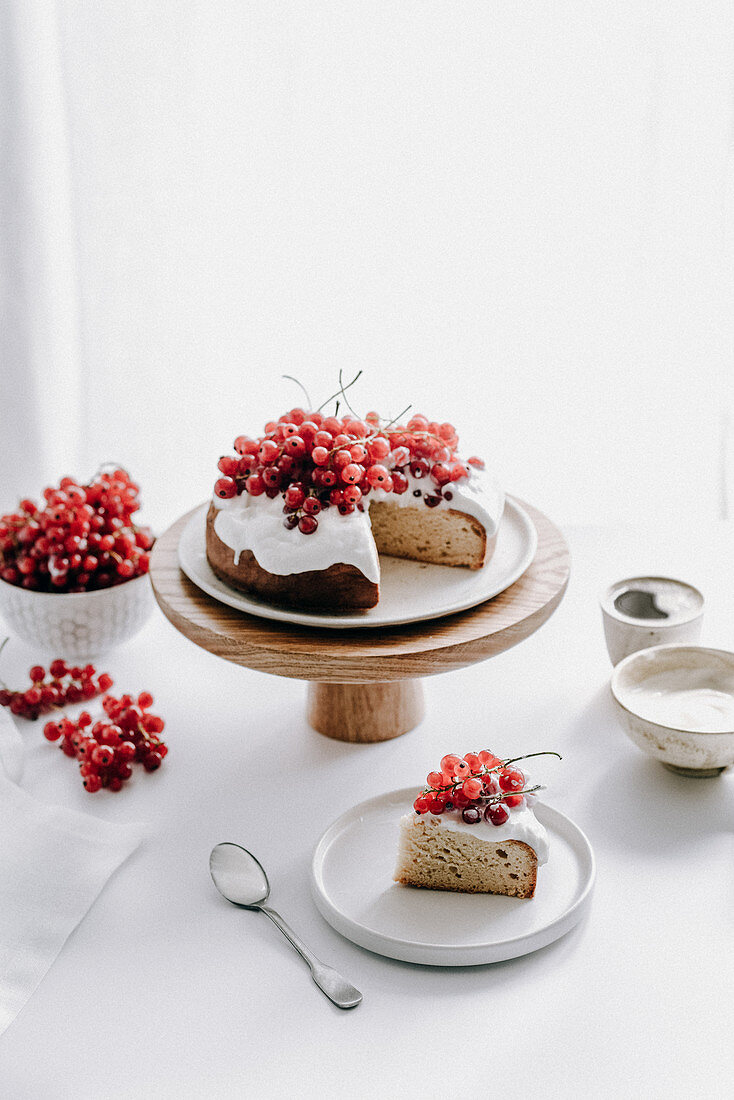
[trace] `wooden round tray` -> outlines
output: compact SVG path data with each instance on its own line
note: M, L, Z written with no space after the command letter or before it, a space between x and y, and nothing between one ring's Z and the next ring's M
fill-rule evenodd
M156 600L171 623L195 644L229 661L270 674L309 681L308 720L315 729L331 738L358 743L391 739L413 728L424 715L423 692L419 677L450 671L494 656L532 635L551 615L560 602L568 582L570 563L568 547L561 533L542 512L521 501L539 535L535 558L524 575L505 591L477 607L439 619L392 627L334 630L290 624L259 618L226 606L201 591L179 568L177 552L179 538L194 509L176 522L157 540L151 558L150 573Z

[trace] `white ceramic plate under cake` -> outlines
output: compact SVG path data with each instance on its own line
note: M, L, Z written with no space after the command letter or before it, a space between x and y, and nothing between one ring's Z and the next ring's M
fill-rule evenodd
M537 547L537 533L530 518L521 506L511 499L507 499L497 538L494 554L482 569L474 570L427 564L387 557L381 557L380 602L373 609L331 614L294 610L270 604L229 587L215 575L207 561L205 543L205 523L208 504L204 505L193 514L180 536L178 554L180 567L194 584L221 603L259 617L297 624L340 629L358 627L380 627L403 624L436 618L471 608L502 592L522 576L533 560Z
M315 904L324 918L341 934L358 945L385 956L413 963L444 966L485 964L517 957L550 944L571 929L582 918L590 901L595 872L594 856L588 840L581 830L560 812L539 802L533 809L549 833L550 851L548 863L539 868L535 896L530 900L483 894L466 894L405 887L392 881L397 853L399 818L410 810L416 788L407 788L375 797L349 810L328 828L317 844L312 863L312 887Z

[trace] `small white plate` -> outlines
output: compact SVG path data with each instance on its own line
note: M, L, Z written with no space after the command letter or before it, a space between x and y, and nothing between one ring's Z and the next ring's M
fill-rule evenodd
M484 964L514 958L546 946L570 930L579 921L589 905L595 874L594 856L588 839L574 823L557 810L538 802L533 809L549 833L550 851L549 862L539 868L535 896L530 900L483 894L466 894L405 887L392 881L397 853L399 817L410 810L416 791L412 787L375 797L349 810L328 828L317 844L312 863L312 886L315 903L323 917L341 934L360 946L384 956L413 963L443 966Z
M386 627L437 618L473 607L501 593L523 575L533 560L537 547L537 533L529 516L517 502L507 498L493 556L481 570L473 570L414 562L385 556L381 558L380 602L375 608L348 613L328 614L293 610L267 603L229 587L214 574L206 559L205 524L208 505L204 505L191 516L179 539L178 556L180 567L194 584L221 603L259 617L297 624L340 629L358 627Z

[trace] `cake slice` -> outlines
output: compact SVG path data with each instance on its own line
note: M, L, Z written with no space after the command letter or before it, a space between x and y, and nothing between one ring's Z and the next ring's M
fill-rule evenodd
M401 818L397 865L394 877L402 885L471 893L491 893L523 898L532 898L536 889L538 867L548 860L548 837L532 808L539 786L529 787L524 773L514 766L515 759L504 761L487 750L477 754L468 753L462 758L450 753L441 760L441 772L429 772L426 786L415 800L412 813Z

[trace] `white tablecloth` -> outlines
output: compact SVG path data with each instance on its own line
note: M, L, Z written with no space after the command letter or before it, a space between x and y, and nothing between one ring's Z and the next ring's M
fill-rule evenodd
M0 1093L12 1098L301 1097L443 1096L500 1092L543 1097L728 1096L734 1068L732 934L734 927L734 784L729 774L710 780L681 779L638 752L616 724L607 688L610 671L596 596L603 586L620 577L655 571L689 580L703 589L707 604L702 642L734 647L734 598L730 527L685 531L571 529L572 577L567 595L552 619L534 637L489 662L425 681L428 714L418 729L391 742L360 747L328 740L309 729L304 716L305 684L267 677L219 660L188 642L158 613L136 641L106 661L120 690L150 688L167 723L170 753L159 773L138 775L119 795L86 795L72 763L42 738L40 725L24 725L27 755L23 786L35 796L95 813L108 821L149 821L152 837L114 876L0 1044ZM557 749L564 761L537 762L532 774L549 783L544 799L573 818L589 835L598 859L598 880L588 918L558 942L532 955L492 966L446 969L404 964L373 955L344 940L323 921L309 897L309 863L316 839L335 817L366 796L421 782L443 753L484 747L506 754ZM264 917L227 906L215 892L208 874L208 851L220 840L238 841L256 852L272 876L272 900L318 955L338 968L365 993L362 1006L346 1014L327 1003L288 944ZM17 643L7 648L4 678L20 680L35 656Z

